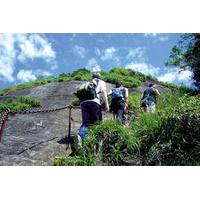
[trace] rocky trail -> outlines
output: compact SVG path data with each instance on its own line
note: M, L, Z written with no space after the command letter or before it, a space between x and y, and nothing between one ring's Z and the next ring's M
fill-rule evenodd
M55 157L67 154L66 153L66 144L61 141L67 136L68 130L68 116L69 110L67 109L57 111L44 113L20 114L10 115L3 132L3 136L0 145L0 165L38 165L52 165ZM18 96L27 95L35 97L42 101L43 107L49 109L62 107L70 104L74 97L73 93L77 90L82 82L80 81L72 81L66 82L51 83L31 88L20 90L9 94L9 96ZM81 123L81 114L80 109L72 109L72 135L77 133ZM141 87L135 88L128 90L131 92L142 92L148 84L148 81ZM110 118L113 116L108 113L103 113L105 118ZM168 89L162 86L159 86L161 92ZM107 83L108 90L111 89L112 85ZM6 96L0 98L0 102L8 97Z

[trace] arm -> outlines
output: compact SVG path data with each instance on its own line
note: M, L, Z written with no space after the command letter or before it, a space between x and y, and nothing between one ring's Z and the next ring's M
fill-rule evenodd
M101 84L100 90L103 98L104 104L105 102L105 110L106 112L109 111L109 106L107 92L106 87L106 83L102 81Z
M160 94L158 90L156 89L154 89L156 93L157 96L161 95Z
M110 90L107 94L108 96L112 94L112 90Z
M128 111L128 90L129 89L125 88L125 110Z
M106 90L102 90L102 96L105 103L105 111L109 111L109 106L107 94Z

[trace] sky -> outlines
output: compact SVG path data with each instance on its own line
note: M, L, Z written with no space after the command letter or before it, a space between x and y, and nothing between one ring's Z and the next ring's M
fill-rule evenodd
M8 34L2 33L0 36L0 89L2 89L22 83L36 80L39 76L56 76L62 73L70 73L80 68L85 68L92 71L97 71L101 70L108 71L114 67L130 68L137 71L157 77L161 81L173 83L180 85L192 86L192 73L188 70L179 72L179 69L175 67L166 67L164 63L169 57L171 49L180 39L181 34L175 33L142 33L102 34L82 34L56 33L50 34L36 33L32 34L28 33L18 34Z

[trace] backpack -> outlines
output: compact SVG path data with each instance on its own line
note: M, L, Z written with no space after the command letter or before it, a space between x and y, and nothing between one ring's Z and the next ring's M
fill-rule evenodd
M119 88L113 88L112 91L112 100L115 101L124 100L124 95L125 91L124 87L123 89Z
M146 89L144 92L144 94L141 100L141 105L142 107L146 107L148 105L152 102L156 103L156 97L155 93L152 88L148 88L150 89Z
M96 85L92 82L85 82L87 83L82 84L79 90L76 90L78 91L74 94L77 96L80 101L81 102L85 100L91 100L97 98L96 89Z

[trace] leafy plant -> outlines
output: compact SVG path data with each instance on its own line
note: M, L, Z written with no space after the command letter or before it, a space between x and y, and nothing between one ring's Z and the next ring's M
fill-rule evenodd
M80 150L81 154L80 157L70 158L65 158L63 161L63 158L57 160L57 164L62 165L80 164L83 165L126 165L131 160L135 165L138 164L138 158L139 142L136 137L132 134L130 129L123 127L120 123L111 120L107 120L103 122L93 126L90 128L89 133L87 137L83 142L82 148Z
M19 111L31 108L32 107L36 107L41 106L41 101L34 98L30 96L23 96L19 97L16 97L15 99L15 97L7 99L7 100L0 103L0 112L5 111L5 110L10 109L12 111Z

